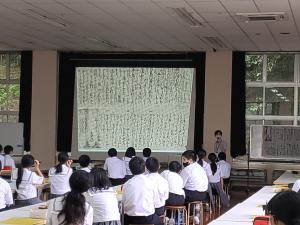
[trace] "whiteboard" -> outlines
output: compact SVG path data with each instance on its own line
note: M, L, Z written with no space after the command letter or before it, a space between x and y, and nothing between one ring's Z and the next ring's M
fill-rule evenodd
M4 146L9 145L13 146L14 150L14 155L22 155L23 153L24 148L23 131L24 126L23 123L0 123L0 143L4 149Z

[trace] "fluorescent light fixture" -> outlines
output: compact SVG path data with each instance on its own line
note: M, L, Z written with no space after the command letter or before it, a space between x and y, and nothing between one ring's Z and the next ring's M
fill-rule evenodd
M109 41L103 39L102 41L102 39L98 39L93 37L87 37L86 39L90 41L91 41L99 43L104 46L111 48L121 48L121 47Z
M30 16L32 16L42 19L40 20L51 25L61 28L65 28L67 26L63 21L59 21L62 19L58 18L50 18L49 16L42 14L41 13L36 11L33 9L27 9L27 12L28 10Z
M276 89L272 89L270 90L274 93L277 93L279 91Z
M279 97L284 96L280 93L275 94Z

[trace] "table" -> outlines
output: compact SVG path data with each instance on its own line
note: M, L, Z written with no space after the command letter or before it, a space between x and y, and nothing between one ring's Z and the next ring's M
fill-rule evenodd
M291 183L295 183L296 180L300 179L300 173L298 174L293 174L292 171L285 171L280 177L273 182L273 184L280 185L286 185Z

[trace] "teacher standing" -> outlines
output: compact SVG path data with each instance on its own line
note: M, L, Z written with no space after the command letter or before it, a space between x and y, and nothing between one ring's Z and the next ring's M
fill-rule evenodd
M222 138L222 131L220 130L216 130L214 134L216 139L216 141L214 145L214 153L218 154L218 153L222 152L226 152L227 148L227 144Z

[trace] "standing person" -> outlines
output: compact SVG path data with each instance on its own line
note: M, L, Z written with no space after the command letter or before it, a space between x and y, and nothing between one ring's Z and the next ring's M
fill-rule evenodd
M59 197L70 191L69 179L73 172L71 165L73 161L68 159L70 158L66 152L60 152L58 156L58 161L59 163L54 167L49 170L49 180L51 184L50 189L50 199L53 198Z
M12 158L13 152L13 147L10 145L8 145L4 147L4 151L5 155L4 154L3 170L12 170L16 168L14 159Z
M125 156L123 158L124 164L125 162L126 173L125 180L127 180L131 178L132 177L133 177L132 173L129 167L129 163L132 158L136 156L136 152L134 148L133 147L129 147L129 149L128 147L125 153Z
M13 205L13 197L12 193L11 188L8 182L0 177L0 212L6 210L10 208L7 208L11 205ZM1 166L2 168L1 161L0 162L0 173L1 171Z
M90 188L90 182L89 173L82 170L78 170L73 173L68 181L71 189L64 197L59 197L51 200L48 207L47 220L46 225L93 225L93 208L87 203L83 194L85 192Z
M151 155L151 149L149 148L144 148L143 151L143 158L145 162L146 162L146 161Z
M227 148L227 144L222 138L222 131L220 130L216 130L214 134L215 134L216 141L214 145L214 153L217 154L221 152L226 152Z

